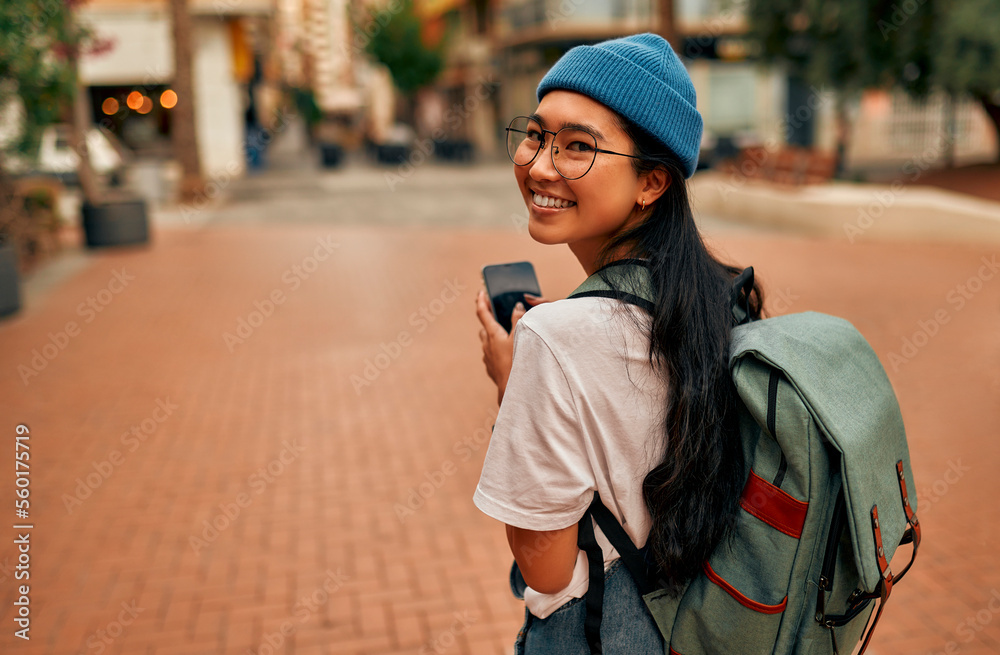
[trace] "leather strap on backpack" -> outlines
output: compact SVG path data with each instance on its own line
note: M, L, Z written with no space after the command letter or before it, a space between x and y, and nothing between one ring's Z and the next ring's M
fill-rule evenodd
M874 592L866 593L859 587L848 599L846 612L841 615L829 615L825 613L825 593L831 589L836 566L836 551L846 523L846 512L843 487L839 492L835 503L831 528L828 539L824 561L818 588L816 621L830 630L834 653L839 653L833 628L845 625L860 615L874 599L880 601L874 617L870 622L858 654L863 654L867 648L894 584L900 581L913 564L921 539L921 531L918 519L909 501L902 459L895 464L907 526L899 545L912 543L913 547L910 560L898 574L893 574L885 553L877 504L871 510L873 542L881 578Z

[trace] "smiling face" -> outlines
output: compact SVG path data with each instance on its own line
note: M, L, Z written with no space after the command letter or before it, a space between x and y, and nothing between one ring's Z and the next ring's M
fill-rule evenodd
M534 240L547 245L567 243L588 273L592 273L599 250L611 237L648 215L650 206L669 185L669 180L660 170L640 177L635 174L630 157L598 153L591 169L581 179L566 180L554 168L550 154L553 137L548 134L543 149L529 165L514 166L515 177L529 212L529 233ZM627 154L634 154L632 141L619 126L614 113L604 105L582 94L564 90L553 90L544 96L534 116L544 129L556 132L567 124L587 125L597 139L597 148ZM642 200L646 201L646 213L639 212Z

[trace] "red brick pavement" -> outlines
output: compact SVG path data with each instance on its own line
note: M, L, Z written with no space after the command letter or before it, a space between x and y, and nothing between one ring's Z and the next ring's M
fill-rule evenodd
M3 423L0 505L7 527L0 527L0 651L5 653L218 654L508 653L523 611L504 583L510 558L501 527L470 503L495 410L493 389L482 371L473 304L480 266L523 257L535 261L546 294L555 298L572 290L582 274L566 248L544 248L515 232L306 226L159 230L150 249L94 252L86 268L0 326L0 405ZM720 232L716 241L737 262L755 264L779 313L815 309L848 317L861 329L886 363L907 422L925 541L916 567L895 591L870 653L1000 653L1000 571L996 557L1000 403L1000 276L981 280L981 267L1000 247L860 243ZM31 642L14 639L13 442L18 421L31 427ZM20 373L50 341L49 333L66 343L26 385ZM223 341L248 316L255 325L242 343ZM261 322L252 313L277 291L283 300ZM309 261L327 237L339 244L324 262ZM78 323L74 336L58 337L70 320ZM905 339L920 344L898 361ZM135 279L108 287L116 272ZM86 312L87 297L93 297L102 311ZM78 487L83 500L65 505Z

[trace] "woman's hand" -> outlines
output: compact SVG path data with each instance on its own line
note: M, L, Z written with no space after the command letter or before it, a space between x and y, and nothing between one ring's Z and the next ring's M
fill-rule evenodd
M476 299L477 315L482 325L480 334L483 350L483 361L486 367L487 373L498 387L498 405L502 400L512 365L513 347L513 333L517 323L527 310L520 302L513 309L511 321L512 326L510 334L493 317L488 298L484 290L480 290ZM531 307L549 301L542 298L526 294L524 299Z

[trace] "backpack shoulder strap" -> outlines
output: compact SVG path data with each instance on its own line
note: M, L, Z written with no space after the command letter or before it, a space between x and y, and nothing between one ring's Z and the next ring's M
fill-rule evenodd
M585 552L588 562L589 585L585 597L585 636L592 654L603 652L600 634L603 612L603 600L605 584L604 558L601 546L597 543L593 528L594 521L599 526L607 539L618 552L623 564L629 572L642 597L655 590L644 550L637 548L625 530L607 507L602 503L599 492L595 491L591 504L579 522L578 547Z
M611 263L592 274L567 297L572 298L599 297L616 299L636 305L652 313L654 306L654 293L647 260L639 259L623 259Z
M657 588L653 579L654 569L646 560L645 549L638 549L616 518L601 501L599 493L595 491L592 503L579 522L578 547L586 553L588 564L589 586L586 596L585 635L591 654L603 653L600 632L603 613L604 573L603 553L594 536L593 522L597 523L606 537L618 552L623 563L631 575L641 595L646 596ZM640 259L622 259L606 265L588 277L568 298L599 297L615 299L641 307L651 314L655 311L656 294L648 261ZM733 282L730 301L735 325L750 321L747 299L753 287L753 268L746 268Z
M591 275L567 297L569 298L598 297L617 299L640 307L652 314L655 306L656 293L647 260L631 258L626 258L609 263ZM732 281L730 304L736 324L749 323L751 319L748 307L748 299L754 285L754 272L752 267L748 267Z

